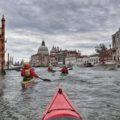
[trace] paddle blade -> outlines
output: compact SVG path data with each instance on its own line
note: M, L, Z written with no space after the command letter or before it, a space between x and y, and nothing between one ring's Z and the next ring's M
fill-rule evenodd
M48 79L43 79L43 81L47 81L50 82L52 80Z
M40 79L44 81L48 81L48 82L52 80L48 79L47 79L39 77Z
M52 73L56 72L57 71L53 70Z

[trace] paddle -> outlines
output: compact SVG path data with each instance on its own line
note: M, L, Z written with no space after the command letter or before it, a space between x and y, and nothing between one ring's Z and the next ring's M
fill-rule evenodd
M39 79L43 80L44 81L49 81L50 82L52 80L48 79L39 77Z
M52 73L57 72L56 70L53 70L51 71Z

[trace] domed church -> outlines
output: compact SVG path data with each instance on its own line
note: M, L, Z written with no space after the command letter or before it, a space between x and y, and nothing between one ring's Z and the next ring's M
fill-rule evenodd
M41 45L38 50L37 54L35 54L31 56L31 61L30 59L31 66L38 67L47 67L49 64L49 53L48 49L45 45L45 43L46 42L42 41Z

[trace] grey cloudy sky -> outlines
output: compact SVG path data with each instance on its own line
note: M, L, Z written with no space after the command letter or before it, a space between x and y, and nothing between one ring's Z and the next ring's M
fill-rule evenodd
M58 46L64 49L76 50L80 50L82 54L90 54L95 52L94 49L97 44L104 43L108 47L112 40L111 35L117 31L120 26L120 0L0 0L0 16L5 15L6 21L6 35L7 41L6 46L7 52L17 60L25 59L29 59L31 55L36 53L43 39L45 40L47 46L50 50L53 45Z

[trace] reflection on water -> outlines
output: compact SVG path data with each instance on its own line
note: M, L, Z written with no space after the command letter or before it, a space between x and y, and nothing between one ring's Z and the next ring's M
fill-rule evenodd
M77 109L81 114L83 116L84 120L120 120L120 82L119 75L120 71L104 71L91 68L74 68L73 70L69 71L69 74L64 76L59 71L54 73L49 73L47 72L47 68L37 68L36 71L41 77L48 78L52 80L52 82L45 82L41 80L37 79L36 80L37 84L32 88L26 90L22 90L20 82L22 81L22 79L19 72L15 71L7 71L7 73L4 77L0 75L0 120L40 120L45 110L46 106L51 99L57 88L57 86L62 86L73 103L77 108Z
M3 95L3 90L5 86L4 85L4 76L1 76L0 74L0 96Z

